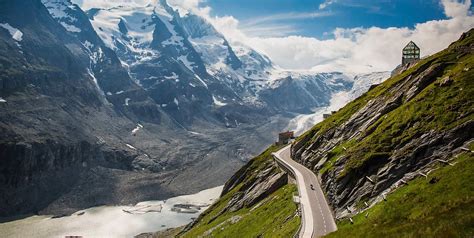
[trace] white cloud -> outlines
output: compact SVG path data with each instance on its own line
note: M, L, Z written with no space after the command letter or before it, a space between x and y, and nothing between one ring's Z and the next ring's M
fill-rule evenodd
M462 2L460 2L457 0L441 0L441 5L443 6L445 14L447 17L454 18L460 16L462 16L468 14L473 14L470 12L471 4L471 0L466 0Z
M401 27L380 28L376 27L343 29L339 28L330 33L332 39L322 40L316 38L297 36L286 36L295 33L293 25L272 24L276 21L314 17L324 17L307 13L288 13L268 16L242 22L232 16L211 16L211 8L205 4L205 0L167 0L170 4L178 8L182 14L189 10L209 20L231 43L243 43L269 56L272 61L283 68L290 69L311 69L317 71L339 71L351 74L391 70L401 62L401 50L405 44L411 40L415 41L421 48L422 56L430 55L445 48L454 41L464 32L474 27L474 18L471 11L471 0L460 1L456 0L439 0L447 19L441 20L434 20L417 24L413 28ZM102 5L132 2L136 4L142 4L158 0L102 0ZM325 0L319 8L324 9L338 0ZM88 2L97 0L73 0L78 1ZM275 35L275 32L281 32L283 35Z
M287 22L291 20L311 19L331 16L333 13L325 11L320 11L316 12L291 12L276 14L253 18L243 21L239 23L239 28L243 31L250 36L257 36L264 37L268 36L272 37L279 36L285 36L297 33L301 31L296 27L291 24L281 22Z
M248 25L258 25L262 23L272 22L284 20L289 20L306 19L317 18L330 16L333 14L330 12L324 12L320 11L322 12L292 12L276 14L261 17L253 18L249 20L243 22L243 24Z
M207 6L201 6L202 4L206 2L206 0L167 0L167 3L171 5L179 11L181 15L183 15L190 11L196 14L203 16L208 16L210 12L211 8Z
M253 36L260 37L282 37L290 35L299 33L300 31L294 26L290 24L263 24L265 25L260 25L248 27L240 27L241 30L247 35L251 37Z
M330 5L331 5L337 2L337 0L325 0L324 2L319 5L319 9L324 9Z
M372 27L367 28L335 29L331 34L334 38L326 40L320 40L315 38L298 36L266 37L257 37L247 33L240 22L232 16L216 17L204 16L232 42L240 42L248 45L270 57L277 65L287 69L311 69L317 71L340 71L351 74L393 70L401 61L401 48L411 40L415 41L421 48L423 56L435 53L445 48L452 42L459 38L462 33L474 27L474 18L470 12L471 0L460 2L453 0L441 0L441 4L448 19L440 20L435 20L417 24L413 28L403 27L399 28L395 27L386 28ZM329 3L334 1L325 1Z

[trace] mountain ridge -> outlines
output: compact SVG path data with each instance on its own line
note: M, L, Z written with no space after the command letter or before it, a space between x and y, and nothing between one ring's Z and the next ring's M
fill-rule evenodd
M315 172L320 178L322 187L335 214L339 230L327 237L346 237L455 236L466 237L472 235L473 192L469 174L472 169L474 139L471 132L474 124L472 96L474 88L472 83L474 59L474 29L470 29L444 50L420 61L369 90L297 138L291 148L293 158ZM279 167L269 154L282 147L273 146L250 161L227 181L220 199L196 220L183 228L178 228L166 232L175 233L174 237L226 237L244 234L251 236L279 236L274 233L279 231L287 236L296 235L300 222L298 209L285 210L281 207L293 207L295 203L292 197L282 196L291 184L291 175L287 182L273 183L272 177L287 177L285 171ZM266 207L265 212L258 211L259 207ZM280 199L284 199L286 205L282 205ZM159 232L150 237L159 236Z
M207 49L212 54L223 49L224 55L214 55L224 67L214 74L195 45L200 39L188 37L191 22L201 20L189 18L185 20L167 5L162 8L152 5L106 9L98 8L84 11L69 0L1 1L0 30L0 132L0 166L1 216L6 216L31 213L65 215L84 208L104 204L128 204L148 200L164 199L220 185L249 158L267 146L295 113L309 111L311 107L327 105L331 93L351 88L353 79L340 73L296 73L279 70L266 73L264 69L274 66L268 58L245 46L234 49L223 36L208 25L205 33L219 35L219 44L198 48L203 52ZM279 94L286 96L286 104L278 105ZM104 39L104 32L114 30L113 38ZM118 43L111 48L108 43ZM306 92L300 95L295 90Z

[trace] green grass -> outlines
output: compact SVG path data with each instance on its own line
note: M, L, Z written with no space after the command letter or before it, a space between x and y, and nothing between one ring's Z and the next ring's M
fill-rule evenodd
M473 30L470 36L460 42L455 43L449 48L423 60L408 70L387 80L381 84L350 103L325 120L319 123L296 140L305 144L301 146L308 148L315 143L320 136L331 134L329 131L349 120L352 115L364 107L371 100L386 100L393 97L394 92L393 87L404 82L410 76L415 77L431 66L441 64L443 68L438 78L434 78L433 82L412 99L406 102L406 94L402 105L381 117L366 130L362 132L363 136L355 142L348 144L340 144L328 154L328 159L319 172L323 174L331 170L334 164L339 158L348 157L344 170L337 176L340 179L355 171L364 169L367 164L386 159L392 155L394 149L429 131L446 131L474 119L474 73L474 54L461 54L453 50L456 47L474 44ZM450 86L440 86L440 82L447 77L454 79ZM341 145L347 147L346 151L341 151ZM409 88L401 88L408 93Z
M441 65L441 70L421 92L408 101L405 93L401 105L381 117L362 133L360 137L350 141L342 141L326 155L328 159L318 172L322 174L332 171L335 163L342 158L346 159L343 172L338 174L338 179L347 178L346 176L359 176L372 166L385 163L386 159L396 153L399 158L414 152L412 147L401 150L406 144L428 132L445 132L474 119L474 55L467 50L474 42L474 30L471 30L469 37L452 44L449 48L423 60L408 70L389 79L350 103L297 139L299 145L304 147L317 146L320 137L330 137L335 127L342 125L371 100L386 101L393 98L396 92L393 87L401 87L401 91L408 92L410 88L403 84L410 77L416 77L432 66ZM428 180L422 176L390 194L387 202L380 203L369 210L369 216L365 219L365 212L354 217L354 225L347 220L338 223L339 230L327 237L474 237L474 190L472 177L474 170L472 154L465 153L456 160L460 162L454 166L443 167L429 175ZM364 199L357 202L356 207L361 208L365 206ZM445 86L440 83L448 77L453 80ZM428 183L433 178L440 179L435 183Z
M331 233L327 237L406 237L474 237L474 185L472 177L474 173L474 156L469 153L464 153L459 156L455 165L441 167L429 174L428 178L420 177L410 182L387 196L387 201L383 201L368 210L353 217L354 225L347 220L338 221L338 231ZM429 181L438 181L433 184ZM365 218L367 211L369 216Z
M336 162L341 158L347 158L343 172L339 175L339 179L363 169L367 165L383 161L394 153L395 148L400 148L407 143L429 131L439 132L448 130L474 119L474 80L474 55L467 53L461 53L455 48L468 46L474 43L474 31L470 31L472 36L453 44L447 49L423 60L406 71L389 79L350 103L328 118L315 126L297 139L296 147L308 147L317 144L318 137L330 135L331 131L344 124L371 100L386 101L393 98L396 86L403 86L408 77L416 77L430 67L436 65L442 65L442 69L432 83L408 101L405 95L400 106L383 116L363 132L361 138L343 141L327 154L327 160L319 172L323 174L333 169ZM471 177L474 171L471 154L466 153L457 158L458 163L454 166L441 167L430 174L428 180L423 177L411 181L406 185L390 194L387 202L381 202L370 209L368 218L365 218L365 212L354 217L354 225L345 220L338 223L339 230L328 237L474 237L474 189ZM292 196L296 191L295 185L286 185L275 192L253 207L246 207L234 212L222 212L229 200L237 193L255 180L258 172L271 166L271 152L276 151L278 147L272 147L251 161L237 173L245 174L245 178L200 217L198 222L184 237L210 236L215 237L291 237L299 227L300 218L295 216L296 206L292 201ZM453 80L450 85L439 85L447 76ZM239 221L231 224L231 217L242 217ZM363 208L365 199L357 203L357 208ZM399 89L408 92L409 88L405 86ZM411 153L412 151L404 151L398 150L397 153ZM437 183L429 183L434 177ZM279 168L273 167L276 172Z
M338 159L346 153L347 148L357 142L355 140L351 140L349 141L341 144L337 146L331 151L327 154L328 159L324 165L319 171L320 174L324 174L329 171L331 171L334 167L334 165Z
M390 95L389 90L391 88L402 81L408 76L412 74L421 68L426 64L433 61L438 55L434 55L426 59L422 60L416 65L404 72L388 79L384 83L365 93L358 98L350 102L345 106L325 120L315 125L314 127L307 131L296 139L297 142L303 140L308 137L312 138L306 142L306 146L312 144L317 135L320 135L325 133L329 130L336 127L341 125L349 120L351 116L361 109L371 100L379 96L385 96L386 97Z
M264 170L273 167L276 173L278 168L271 165L273 160L270 154L282 147L272 146L260 155L250 161L248 165L242 168L239 172L246 174L244 180L222 197L200 216L198 223L190 230L180 237L286 237L290 237L295 234L300 224L300 217L296 216L297 206L293 201L293 195L298 193L295 185L291 184L287 184L268 196L258 203L251 207L245 207L234 212L227 211L222 213L223 210L233 196L242 189L244 184L251 183L260 170ZM230 219L237 216L241 217L239 221L232 224Z
M215 207L210 213L203 217L199 224L182 236L185 237L196 237L201 236L206 237L205 232L213 228L218 227L214 231L206 235L214 237L290 237L295 234L300 224L300 218L296 214L297 207L292 198L297 191L295 185L290 184L284 186L272 194L261 202L262 204L257 203L254 207L241 209L235 212L227 212L218 216L215 220L211 220L227 203L230 197L228 196L224 197L220 205ZM230 219L235 216L242 216L238 222L231 224Z
M403 145L426 132L431 131L446 131L462 124L468 121L474 120L474 103L472 95L474 95L474 70L464 71L465 67L474 67L474 55L469 55L459 60L460 64L451 65L446 67L442 77L427 87L414 98L387 114L372 125L367 131L374 131L347 149L347 153L350 157L346 165L344 173L340 175L341 177L352 170L359 168L373 160L387 158L392 154L393 148ZM454 82L449 86L442 87L436 84L447 77L451 77ZM450 55L445 59L437 59L440 60L450 60Z

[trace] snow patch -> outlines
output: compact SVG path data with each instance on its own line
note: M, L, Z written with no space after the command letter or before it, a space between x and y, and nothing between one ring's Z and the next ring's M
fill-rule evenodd
M178 75L174 72L173 71L171 76L164 76L165 79L176 80L178 80Z
M204 134L192 131L187 131L191 134L196 135L202 135Z
M143 125L139 124L137 124L137 125L132 131L132 135L135 135L139 130L143 128Z
M0 97L0 103L5 103L8 102L4 99Z
M177 98L173 98L175 99L173 101L176 106L179 106L179 100L178 102Z
M74 17L72 16L67 13L69 11L77 11L76 6L69 1L47 0L42 0L42 2L47 9L51 16L59 22L67 31L75 33L81 32L81 29L72 24L74 24L78 22L78 20Z
M19 30L18 29L13 27L7 23L0 23L0 27L1 27L7 30L10 34L13 39L18 42L22 41L23 33Z
M191 72L194 72L194 63L189 61L187 58L187 55L182 55L178 57L178 60L182 62Z
M180 46L182 47L184 46L183 43L184 38L178 35L178 33L174 30L174 26L169 22L174 18L170 15L168 14L164 14L162 15L158 15L158 16L162 22L163 22L170 33L171 33L171 37L167 39L162 42L162 45L166 46L175 44Z
M104 55L103 51L101 47L100 46L97 50L97 51L92 52L92 50L90 55L91 61L95 64L97 64L98 63L100 59L102 59Z
M116 50L118 45L126 47L125 51L131 52L130 53L135 56L128 58L126 64L132 64L138 62L148 60L159 53L154 50L147 48L153 40L153 34L155 27L154 17L158 14L168 14L165 10L154 4L147 4L146 6L134 4L131 2L121 4L117 4L115 7L107 8L101 8L91 21L92 25L99 36L109 48ZM127 29L127 34L125 35L120 31L119 24L122 21L125 25ZM112 1L109 1L113 6Z
M94 46L95 45L90 42L86 40L83 44L84 44L84 46L90 50L93 49Z
M130 98L126 98L125 101L125 106L129 106L129 102L131 99Z
M68 24L64 22L60 22L60 23L67 31L77 33L81 32L81 29L80 29L73 25Z
M90 68L87 68L87 71L88 73L92 79L94 84L101 95L105 96L105 93L104 92L100 87L98 83L97 79L94 74Z
M195 76L207 89L208 87L208 86L196 73Z
M213 95L212 97L213 99L214 104L217 106L223 106L227 105L227 103L220 101Z
M135 147L129 144L127 144L125 145L131 149L136 150L137 150Z

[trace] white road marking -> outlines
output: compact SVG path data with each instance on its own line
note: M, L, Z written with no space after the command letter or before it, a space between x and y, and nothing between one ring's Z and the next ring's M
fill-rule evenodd
M313 172L302 165L292 160L289 154L289 146L288 146L273 154L276 160L279 161L279 164L288 169L294 174L297 179L298 190L303 201L301 201L302 217L302 225L299 237L316 237L325 235L333 231L337 230L337 226L335 224L333 216L324 194L321 189L319 181ZM318 187L316 189L312 189L309 185L314 184L314 181ZM321 215L317 214L316 210L318 210ZM324 199L322 205L320 199ZM326 219L325 213L329 215ZM318 206L314 206L316 202ZM322 210L324 206L325 211Z

